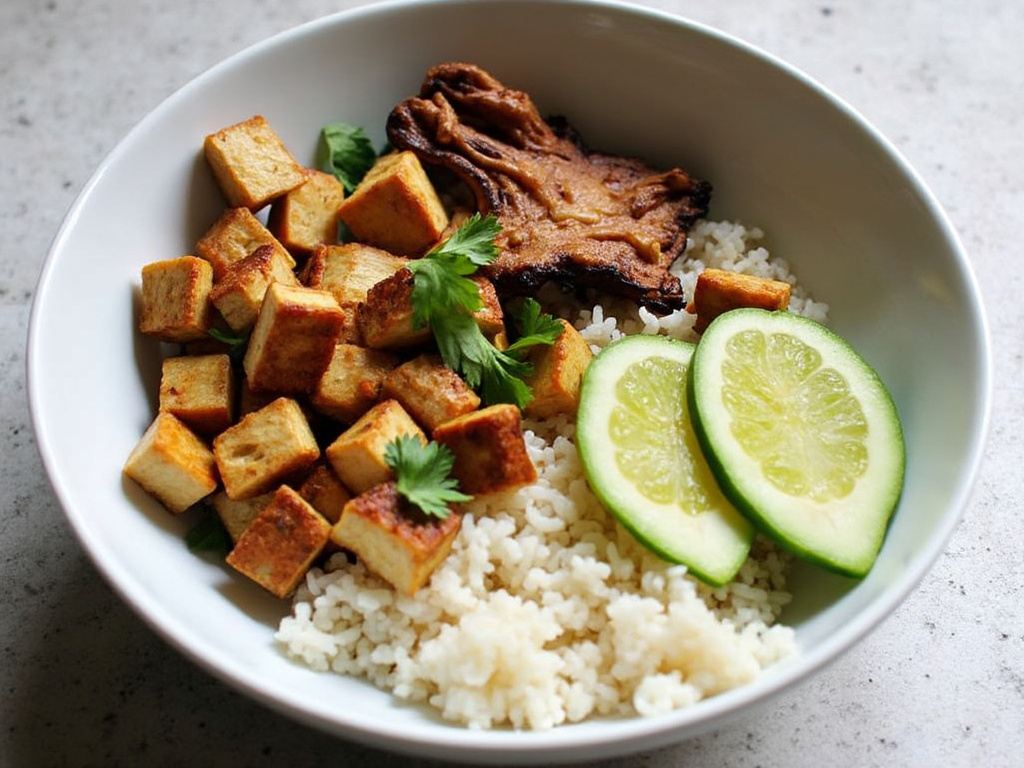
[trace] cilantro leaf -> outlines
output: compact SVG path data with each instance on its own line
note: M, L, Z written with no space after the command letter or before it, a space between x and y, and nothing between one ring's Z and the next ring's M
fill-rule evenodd
M346 194L350 194L374 164L377 159L377 155L369 138L361 127L338 122L326 125L322 128L318 153L317 164L320 169L336 176L344 185Z
M521 330L521 336L505 350L506 354L516 356L524 350L530 347L540 345L551 345L559 338L564 329L560 321L551 315L541 312L540 304L534 298L526 298L515 318Z
M491 404L504 402L513 403L522 408L531 400L533 394L522 378L532 373L532 366L496 348L483 334L473 317L464 313L447 313L431 319L431 326L442 358L447 366L460 373L471 388L479 390L484 403Z
M226 529L218 516L208 509L203 517L190 529L185 533L185 542L189 551L197 553L206 552L225 558L231 549L231 541Z
M387 465L394 470L396 477L396 491L427 515L445 519L450 515L449 503L469 501L473 498L457 490L457 480L449 476L455 459L448 447L432 441L425 444L413 436L407 434L390 441L385 448L384 458Z
M501 230L501 225L493 215L481 216L477 211L454 232L451 237L428 253L427 257L451 263L458 273L463 275L470 274L478 267L488 265L498 257L498 249L494 241Z
M407 266L413 273L414 279L411 297L414 328L420 328L432 321L435 317L452 313L474 312L482 307L477 284L453 269L451 263L430 257L410 261Z
M234 363L240 363L245 355L249 339L249 333L244 333L240 334L229 330L225 330L217 328L210 328L207 332L209 336L228 346L227 354Z

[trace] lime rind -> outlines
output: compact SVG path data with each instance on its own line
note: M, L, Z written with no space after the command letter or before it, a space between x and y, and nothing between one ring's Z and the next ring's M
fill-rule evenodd
M628 336L610 345L592 360L583 379L577 423L577 444L587 482L601 502L637 540L666 561L685 564L691 573L707 583L717 586L730 582L748 556L755 529L723 495L703 455L692 427L685 391L687 372L694 349L693 345L659 336Z
M759 528L799 556L855 578L865 575L873 564L902 491L906 451L896 406L875 370L843 339L820 324L794 314L742 308L719 316L704 332L691 364L687 392L696 435L723 492Z

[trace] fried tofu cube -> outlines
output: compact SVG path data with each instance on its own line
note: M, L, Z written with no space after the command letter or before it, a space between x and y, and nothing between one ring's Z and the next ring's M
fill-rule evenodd
M218 219L195 244L195 253L209 261L213 267L214 279L220 279L230 265L245 258L262 245L271 245L290 268L295 268L295 261L292 256L264 225L248 208L236 207L224 211Z
M159 396L159 411L171 413L200 434L213 435L229 427L233 423L237 399L234 373L230 359L226 354L171 356L163 360Z
M250 498L266 492L311 467L320 456L320 449L302 409L293 398L280 397L258 410L246 415L237 423L219 434L213 441L213 454L226 494L233 500Z
M233 331L241 333L250 330L257 319L265 293L270 284L275 282L295 286L300 284L289 262L280 250L271 245L263 245L258 247L248 256L229 265L214 285L209 298Z
M269 492L247 499L232 500L223 489L213 494L209 501L227 532L232 542L237 542L249 525L255 518L268 504L275 493Z
M306 180L299 186L280 197L272 203L268 217L268 228L287 249L307 255L319 244L334 244L338 239L338 209L345 197L344 186L340 180L332 174L313 169L304 169Z
M413 273L407 269L403 269L382 280L369 289L365 300L358 308L357 323L363 343L372 348L401 350L427 343L433 337L429 327L415 328L413 320L412 293L414 282ZM470 278L477 284L482 306L473 315L483 334L490 338L504 331L504 315L494 285L484 278L476 276Z
M350 427L339 435L325 450L326 457L343 484L353 493L359 494L380 483L394 479L394 473L384 460L385 449L388 443L404 435L409 435L427 443L426 434L396 400L388 399L380 402L364 414Z
M424 354L402 364L390 371L383 381L382 396L397 400L416 421L429 433L441 424L478 408L481 402L480 398L459 375L447 367L438 355Z
M437 427L433 432L432 439L450 448L454 456L452 474L458 481L460 491L475 496L515 489L536 482L536 470L528 454L522 430L520 410L513 404L496 404L460 416Z
M579 401L579 395L583 374L593 357L590 346L578 331L567 321L559 320L563 327L562 332L552 345L539 345L531 350L530 361L534 371L526 380L532 391L532 399L525 405L524 414L536 418L549 418L560 413L575 414Z
M339 209L339 216L353 234L355 240L381 248L395 254L410 256L419 256L436 242L448 224L448 215L434 187L415 154L409 150L381 156L356 188L342 203Z
M256 391L296 394L308 393L316 386L331 361L344 318L337 303L330 292L272 282L266 292L243 359L243 366L249 387Z
M461 516L453 511L444 519L426 515L406 502L398 493L394 481L377 485L346 503L339 521L331 529L331 542L351 551L373 572L404 594L411 596L428 581L432 573L448 554L461 526Z
M222 191L230 206L247 208L254 211L261 209L268 203L302 184L306 179L303 168L295 159L276 132L261 115L257 115L249 119L222 129L204 138L204 154Z
M317 411L346 424L352 424L379 400L384 379L399 363L398 356L382 351L344 343L336 345L329 365L310 396L310 402Z
M304 268L303 281L310 287L328 290L334 295L345 316L345 322L340 340L361 345L362 341L357 324L358 306L366 300L367 293L375 284L399 271L408 263L407 259L377 248L357 243L346 243L338 245L323 245L315 247Z
M226 563L277 597L284 598L294 591L329 541L331 526L316 510L288 485L282 485L274 494L270 501L248 526L226 558Z
M204 441L172 414L161 411L155 418L131 452L124 466L124 474L133 480L173 513L180 514L217 489L217 472L213 454Z
M366 346L379 349L399 350L424 344L431 340L431 332L428 326L414 328L411 298L414 279L413 274L407 269L403 269L380 281L368 291L365 302L359 305L356 320L361 340Z
M213 283L213 269L207 260L190 255L186 255L178 258L163 260L146 264L141 271L141 293L139 329L142 333L169 342L185 342L204 338L211 325L212 315L209 297Z
M306 478L298 489L299 494L317 510L330 523L336 523L340 518L344 506L353 496L342 483L328 463L319 463Z
M719 315L732 309L748 307L770 310L784 310L788 308L792 287L786 282L723 270L708 268L698 276L692 299L686 307L687 311L697 315L693 328L700 333Z

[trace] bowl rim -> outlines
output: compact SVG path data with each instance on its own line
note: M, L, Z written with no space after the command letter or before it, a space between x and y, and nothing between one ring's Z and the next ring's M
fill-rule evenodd
M63 247L76 225L85 203L111 166L116 164L133 135L156 123L203 84L275 47L287 46L318 30L367 18L400 14L408 8L463 6L467 0L389 0L328 14L282 31L231 54L172 92L119 139L75 198L48 249L33 296L27 336L26 381L30 416L38 453L66 520L91 561L113 590L156 633L197 665L272 709L334 735L408 754L428 754L456 761L573 761L600 754L605 757L636 751L629 745L643 740L643 748L662 746L719 726L808 678L836 659L876 627L908 596L938 559L963 516L977 479L991 422L992 374L990 332L978 282L957 232L932 192L896 147L847 102L802 71L774 55L735 36L683 16L621 0L468 0L475 3L589 7L682 27L727 46L783 72L817 94L872 140L893 161L952 248L977 327L979 421L975 424L955 496L949 500L942 524L892 587L827 642L800 654L800 664L794 669L783 664L756 682L702 701L699 706L660 717L629 719L627 729L614 726L580 734L573 725L535 732L496 730L477 732L446 724L435 740L392 733L385 723L374 729L342 722L304 706L300 698L287 699L262 689L253 675L226 669L204 654L203 644L184 639L166 617L149 611L136 586L115 564L101 556L102 546L75 511L76 502L62 482L52 447L45 438L45 415L40 411L39 366L46 353L38 330L52 276L58 267Z

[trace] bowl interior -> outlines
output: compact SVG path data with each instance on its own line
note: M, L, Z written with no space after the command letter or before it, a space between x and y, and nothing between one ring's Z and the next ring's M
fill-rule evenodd
M520 761L601 756L664 744L713 726L813 671L857 640L899 603L938 555L961 514L979 458L988 415L988 339L977 289L956 237L932 197L895 151L853 112L799 73L759 51L697 25L619 4L496 1L391 3L319 20L241 53L184 87L135 128L103 164L67 217L45 265L33 310L29 349L29 384L33 418L44 463L73 529L104 575L151 626L199 664L273 707L335 733L392 748L452 759ZM282 657L271 638L284 606L185 548L181 538L190 521L173 518L120 476L122 464L154 413L160 350L134 332L134 305L142 264L187 253L224 206L199 151L205 134L258 113L267 117L299 159L312 163L319 127L336 119L365 126L380 147L385 116L393 104L416 91L425 69L442 60L475 61L507 83L531 93L543 112L565 114L593 148L643 156L657 165L679 164L714 182L713 218L734 218L765 229L771 253L786 258L816 298L830 304L830 322L876 367L894 395L904 423L909 459L904 495L875 569L859 584L800 566L793 575L794 602L785 618L796 625L801 656L772 670L756 683L663 718L574 725L543 733L473 732L444 724L427 712L403 706L359 681L309 672Z

